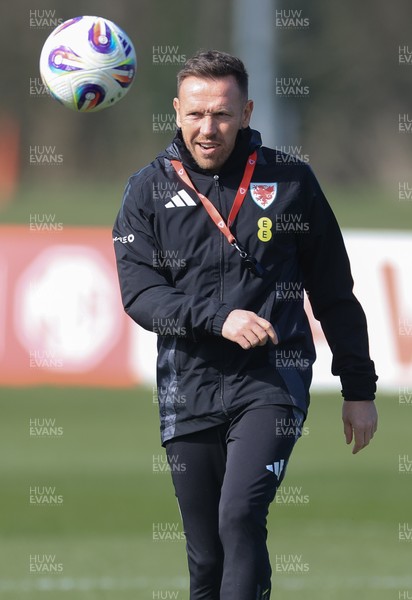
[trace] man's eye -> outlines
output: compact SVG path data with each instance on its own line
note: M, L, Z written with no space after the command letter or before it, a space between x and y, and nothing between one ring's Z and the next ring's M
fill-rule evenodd
M203 115L203 113L197 112L189 112L191 113L187 113L186 118L192 119L194 120L201 119L205 116L210 116L215 119L226 119L231 118L229 114L225 112L220 112L214 113L209 115Z

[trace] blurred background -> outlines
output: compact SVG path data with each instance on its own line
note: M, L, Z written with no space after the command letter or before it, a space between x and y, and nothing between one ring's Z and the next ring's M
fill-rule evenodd
M178 68L199 48L215 48L240 55L251 75L250 95L256 102L251 126L261 130L264 144L279 148L311 164L344 231L356 283L355 290L368 316L372 354L380 377L380 432L369 449L353 458L341 432L339 382L330 376L330 353L318 325L311 319L318 352L311 412L303 439L299 442L281 492L271 511L269 544L274 572L274 597L342 600L352 593L366 600L412 598L412 517L410 506L412 463L412 279L409 266L412 249L412 64L411 3L407 0L389 2L258 0L257 6L243 0L115 1L18 0L0 8L0 45L7 60L2 65L0 112L0 396L2 412L0 438L2 494L0 564L0 597L11 599L69 598L74 600L188 598L183 531L158 433L157 396L154 380L155 339L129 322L121 308L110 233L128 176L146 164L171 141L174 131L173 99ZM77 114L52 101L41 82L38 64L43 42L59 23L81 14L105 16L123 28L134 43L138 60L136 80L126 97L114 107L95 114Z
M52 199L63 210L70 205L65 222L81 222L89 218L93 224L109 224L113 218L125 178L142 166L167 144L171 136L170 127L153 127L158 114L165 120L172 112L171 101L175 92L175 76L182 61L200 48L216 48L234 53L240 46L245 62L251 52L260 55L262 68L268 64L268 49L272 50L275 72L263 72L271 103L276 101L279 120L263 133L265 143L301 147L302 154L308 155L322 183L341 188L369 186L380 200L385 195L389 204L395 200L397 225L405 225L401 206L396 203L398 182L411 167L411 135L398 135L398 114L408 112L412 63L399 64L399 47L411 46L408 19L412 8L406 0L397 0L394 5L366 0L360 6L351 0L346 3L313 1L310 5L289 0L267 3L270 22L253 21L259 10L246 7L245 29L240 40L234 29L243 1L221 3L211 0L207 4L182 0L177 3L119 0L115 5L109 1L57 2L20 0L7 9L7 16L1 20L1 42L9 58L3 66L2 89L0 104L2 129L11 129L18 137L17 180L11 197L15 201L1 213L4 220L19 218L27 223L28 196L39 195L38 202L47 200L45 191L58 186L62 197ZM42 89L38 68L39 54L43 43L55 24L84 12L103 15L116 22L127 31L135 45L138 58L138 73L132 92L112 110L90 115L72 113L51 100ZM29 163L30 146L55 146L63 161L59 168L39 169ZM301 85L309 87L308 94L282 97L275 92L278 78L302 78ZM79 183L95 190L96 200L91 193L87 203L73 193L68 195L67 186L77 191ZM169 62L154 62L154 55L161 52L169 53ZM255 96L260 91L252 88L258 110L267 99ZM370 210L371 225L379 224ZM251 64L247 64L253 79L256 75Z

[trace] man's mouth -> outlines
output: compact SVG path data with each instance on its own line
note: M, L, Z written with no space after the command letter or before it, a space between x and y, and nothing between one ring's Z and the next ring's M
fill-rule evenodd
M206 151L210 151L216 149L219 145L219 144L212 142L198 142L198 144L202 150Z

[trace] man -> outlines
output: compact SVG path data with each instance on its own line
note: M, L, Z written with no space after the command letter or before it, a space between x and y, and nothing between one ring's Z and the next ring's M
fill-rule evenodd
M374 401L376 374L369 356L366 318L352 291L353 284L348 259L337 222L310 168L286 155L261 146L260 134L249 127L253 106L247 91L248 77L242 62L229 54L207 50L189 59L178 75L178 94L174 101L178 131L171 145L152 163L130 178L113 232L124 308L138 324L159 334L157 368L162 441L167 453L187 539L191 600L254 600L269 599L271 570L266 544L266 517L307 413L314 351L312 337L303 306L303 289L307 291L316 318L320 321L333 354L332 371L342 379L344 433L348 444L354 440L354 454L366 446L377 429L377 416Z

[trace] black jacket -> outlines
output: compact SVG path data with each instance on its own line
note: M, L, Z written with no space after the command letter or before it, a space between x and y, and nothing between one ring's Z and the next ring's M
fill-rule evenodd
M251 403L255 406L272 403L294 405L306 414L315 352L311 333L303 305L304 289L308 294L315 317L319 320L333 354L332 373L341 377L343 398L350 400L374 400L376 376L373 363L369 357L367 327L364 313L352 291L353 283L348 259L338 224L310 168L288 155L261 146L260 134L248 128L239 132L235 149L218 174L199 169L188 152L179 132L170 146L149 165L130 178L113 231L119 278L125 311L141 326L158 334L157 379L162 441L221 423L237 411ZM195 192L181 182L169 160L180 158L197 189L212 201L226 220L242 177L247 158L253 149L258 149L258 158L251 185L260 184L252 193L250 189L231 229L236 238L266 269L265 277L258 277L245 269L239 255L211 220ZM222 326L229 313L236 308L251 310L271 322L277 333L280 343L244 350L221 336Z

